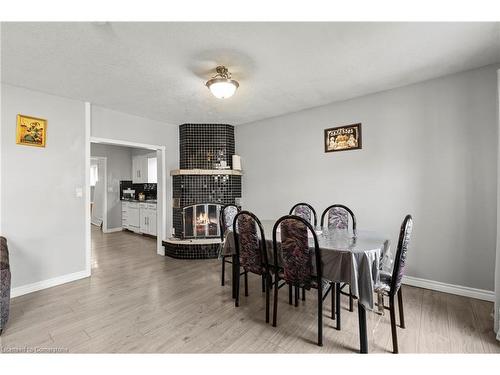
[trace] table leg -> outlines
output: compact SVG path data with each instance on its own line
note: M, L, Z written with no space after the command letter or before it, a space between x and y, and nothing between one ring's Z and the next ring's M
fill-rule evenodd
M368 353L368 340L367 336L366 315L366 311L365 307L358 301L358 313L359 325L360 347L360 353L365 354L363 353Z

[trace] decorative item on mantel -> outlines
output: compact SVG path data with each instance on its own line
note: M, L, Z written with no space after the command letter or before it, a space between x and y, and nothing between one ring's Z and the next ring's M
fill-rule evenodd
M242 170L241 165L241 157L238 155L232 155L232 160L233 170L236 170L240 171Z
M33 146L38 147L45 147L46 141L46 136L47 120L30 116L18 114L17 117L16 140L17 144Z

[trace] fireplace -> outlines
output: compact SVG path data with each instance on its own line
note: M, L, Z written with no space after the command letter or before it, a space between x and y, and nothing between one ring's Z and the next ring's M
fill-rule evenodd
M166 256L181 259L212 259L218 257L221 241L219 223L219 216L221 207L228 204L241 205L241 190L242 171L232 169L232 157L235 153L234 126L226 124L181 124L179 128L179 169L169 171L172 178L172 236L163 241Z
M183 218L184 238L207 238L220 237L219 216L221 205L208 203L209 204L197 204L188 206L183 209Z

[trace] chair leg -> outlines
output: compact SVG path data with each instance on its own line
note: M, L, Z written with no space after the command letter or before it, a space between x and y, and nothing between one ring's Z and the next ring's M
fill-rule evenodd
M238 307L239 305L240 283L240 278L238 275L235 280L235 306ZM239 275L239 271L238 269L238 273Z
M306 299L305 294L306 296L305 288L302 288L302 301L305 301Z
M341 292L340 283L336 283L336 297L335 295L336 301L336 320L337 320L336 324L336 328L337 330L341 330L341 305L340 300Z
M263 281L264 280L265 280L264 284L265 284L266 302L266 308L265 315L266 323L269 323L269 313L270 295L270 281L268 275L263 275ZM264 279L264 278L265 277L267 279Z
M221 281L221 286L224 286L225 284L225 266L226 260L225 262L225 258L223 255L222 262Z
M351 291L351 286L349 283L349 311L352 312L353 312L353 297Z
M274 292L273 311L273 327L276 327L277 325L277 319L278 299L278 292L279 288L278 287L279 279L277 273L275 276L274 288Z
M402 290L400 286L398 293L398 305L400 320L400 327L404 329L405 327L404 316L403 301Z
M331 303L331 319L334 320L335 320L335 305L336 307L335 300L336 292L335 283L333 282L330 283Z
M295 301L295 307L297 307L298 306L298 302L299 298L300 290L298 286L295 286L295 298L294 303Z
M292 305L293 292L292 291L292 286L293 285L289 284L289 304Z
M398 352L397 328L396 324L395 307L394 300L394 296L390 296L389 300L391 328L392 333L393 349L393 353L397 354Z
M244 282L245 292L245 296L248 296L248 274L246 270L244 273Z
M266 290L266 280L265 275L262 275L262 292L265 292Z
M323 304L322 291L321 285L319 285L318 292L318 346L323 346L323 324L322 320L323 316L322 312L323 308Z

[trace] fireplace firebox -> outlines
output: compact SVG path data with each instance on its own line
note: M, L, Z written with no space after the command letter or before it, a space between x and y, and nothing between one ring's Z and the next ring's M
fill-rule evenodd
M197 204L188 206L183 209L183 216L184 238L205 238L220 237L219 216L221 205L218 204L206 203L204 204Z

